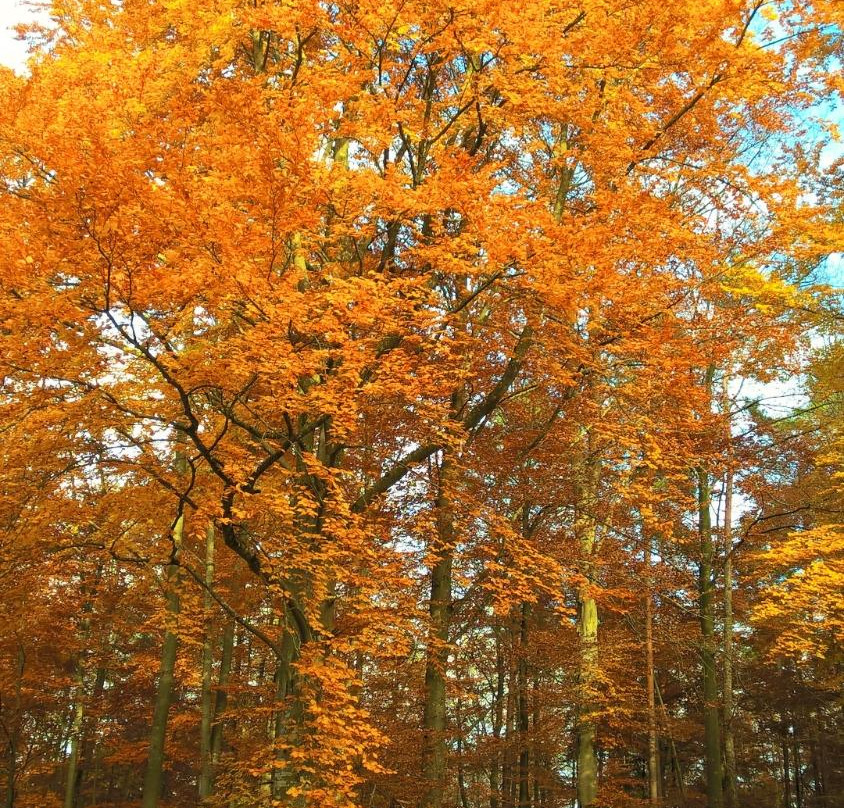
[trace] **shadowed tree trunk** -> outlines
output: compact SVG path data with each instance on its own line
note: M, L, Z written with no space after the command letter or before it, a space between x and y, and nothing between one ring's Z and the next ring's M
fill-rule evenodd
M157 691L151 728L147 765L144 780L142 802L142 808L157 808L163 784L164 756L168 717L172 696L178 641L175 624L180 611L180 603L178 589L178 563L170 563L167 570L167 624L161 658ZM184 516L180 514L173 529L173 561L177 562L182 543L184 523Z
M521 608L519 654L517 681L518 691L517 700L519 752L519 763L518 804L519 808L530 808L529 774L530 756L528 737L529 725L528 675L526 653L528 639L529 623L531 611L529 603L522 603ZM524 510L527 514L527 505Z
M446 682L448 655L448 642L451 619L452 599L452 574L454 543L454 524L452 493L455 471L448 454L444 453L439 475L439 489L436 506L437 514L437 545L432 569L429 608L430 624L425 677L425 698L423 718L423 742L422 775L425 788L421 802L422 808L441 808L444 799L446 766Z
M724 525L726 558L724 568L724 663L723 677L725 772L727 804L729 808L739 808L736 778L736 763L733 722L734 716L733 691L733 618L732 589L733 585L732 544L732 514L733 480L732 471L728 470L726 480Z
M76 695L70 732L70 748L66 776L64 800L63 804L64 808L75 808L78 792L80 752L81 741L84 719L84 674L81 662L78 660L75 678L75 687Z
M703 672L704 749L705 755L706 789L709 808L723 808L723 771L721 761L721 743L719 709L719 690L716 666L716 647L713 567L714 555L710 506L711 494L709 475L702 467L698 472L698 505L700 554L699 577L699 607L702 638L701 653Z
M271 774L271 793L274 800L281 800L288 789L295 785L297 777L291 766L285 764L285 754L279 746L285 738L289 723L296 724L302 719L302 709L301 700L296 697L294 690L295 673L293 667L293 663L296 657L296 641L288 626L283 626L280 648L276 661L276 667L274 675L275 695L275 712L273 722L272 737L276 747L275 756L276 765ZM296 742L295 737L286 740Z
M789 751L789 743L787 731L787 726L783 730L782 747L783 769L783 808L791 808L790 758Z
M212 785L214 769L218 766L223 746L223 717L226 710L228 698L227 687L230 673L234 647L235 625L234 620L229 620L223 628L221 660L214 709L214 721L212 726L211 735Z
M598 784L598 763L596 751L595 690L598 665L598 616L597 603L593 594L594 556L596 541L596 523L591 511L596 500L599 475L599 465L595 459L587 456L578 486L578 511L575 524L575 532L579 545L582 569L585 580L578 592L579 607L578 628L580 644L579 697L579 712L577 734L577 794L579 808L590 808L595 804Z
M730 411L729 387L729 373L724 373L722 384L722 412L727 415L726 432L725 437L727 444L727 466L725 478L723 535L725 556L724 571L724 625L723 648L724 652L723 671L724 756L726 801L728 808L738 808L739 804L737 791L735 747L733 723L734 715L733 692L733 556L733 535L732 531L734 482L733 478L732 425L728 415Z
M506 672L501 635L501 626L497 621L494 627L496 666L496 682L493 697L492 720L492 734L494 741L494 751L490 763L489 778L490 800L490 808L499 808L500 802L500 780L502 756L501 751L501 735L504 719L504 696Z
M507 683L506 704L504 728L504 742L502 760L502 774L501 779L502 801L504 808L514 808L513 789L514 780L513 773L513 738L515 733L516 719L515 696L516 687L515 682L516 677L515 666L515 630L511 613L508 627L509 643L509 653L507 665Z
M653 562L651 540L647 538L646 560L648 571L645 624L646 630L646 683L648 706L648 793L650 805L659 805L659 785L660 771L654 681L653 609L653 581L651 571Z
M9 719L2 723L2 729L7 741L6 756L6 790L4 808L14 808L17 794L17 784L18 772L17 768L18 756L18 749L20 742L20 729L22 717L22 691L23 677L26 665L26 656L23 646L18 642L16 661L15 694L12 711Z
M211 742L213 715L212 671L213 665L213 655L210 617L212 602L209 590L214 581L214 566L215 534L213 525L209 524L206 531L205 587L203 606L207 623L203 645L202 656L201 722L200 729L200 772L198 784L198 795L200 800L207 798L212 792L212 775Z

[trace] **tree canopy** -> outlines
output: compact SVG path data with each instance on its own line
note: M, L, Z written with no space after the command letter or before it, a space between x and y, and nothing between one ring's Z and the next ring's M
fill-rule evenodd
M26 76L0 71L0 724L6 808L169 806L439 808L844 806L842 444L842 312L835 285L817 280L842 246L841 179L828 103L840 104L844 8L833 0L637 0L315 2L311 0L54 0L48 25L28 29L33 51ZM804 391L798 403L779 410L764 399L772 384Z

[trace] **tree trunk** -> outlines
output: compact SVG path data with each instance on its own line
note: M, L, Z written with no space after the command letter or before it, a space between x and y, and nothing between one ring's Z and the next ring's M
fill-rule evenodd
M719 710L719 690L716 666L716 652L713 567L714 557L710 505L711 493L708 473L700 467L697 472L698 480L698 505L700 552L699 579L699 604L702 639L701 650L703 673L703 697L706 786L708 808L723 808L723 774L721 762L721 744Z
M824 794L824 790L821 775L821 769L819 761L818 746L818 730L816 724L813 729L813 738L811 742L811 761L813 777L813 790L816 797L820 797Z
M14 808L15 800L16 776L16 748L14 742L10 739L7 744L6 784L6 791L5 795L4 808Z
M449 457L445 454L441 465L437 504L437 534L438 544L432 569L429 608L430 620L425 677L425 697L423 719L423 741L422 772L424 791L421 802L422 808L442 808L445 790L446 768L446 707L448 648L452 603L452 572L454 545L452 490L455 473Z
M540 680L538 672L535 668L532 683L532 717L533 739L532 745L533 769L533 807L538 808L542 803L542 792L541 777L544 772L544 760L540 750L539 740L540 714Z
M214 769L218 765L222 751L223 731L223 724L222 719L226 709L228 697L227 689L233 656L235 629L234 621L230 620L223 628L222 651L214 711L214 720L211 733L212 787Z
M93 768L92 789L91 803L96 805L96 796L98 768L100 758L96 733L92 733L83 727L81 737L79 758L80 762L77 774L76 795L75 799L78 803L87 774L92 765L92 756L94 760ZM104 666L99 666L96 670L95 679L90 702L97 705L100 701L105 685L107 671ZM84 719L86 724L90 725L92 718L90 714ZM109 645L113 645L114 637L110 633L109 640Z
M20 729L22 717L22 685L26 662L26 655L23 647L19 642L17 650L14 709L12 715L4 729L7 739L7 745L6 756L7 760L6 773L6 781L5 808L14 808L17 791L17 760Z
M456 701L456 711L455 715L457 724L457 769L458 791L461 808L470 808L470 803L466 786L465 776L463 738L464 730L462 712L462 703L459 696Z
M648 569L648 583L646 595L646 683L648 707L648 792L650 805L659 805L659 759L654 680L653 612L653 584L650 569L653 563L650 542L649 538L646 552Z
M178 640L175 630L180 607L178 588L178 565L170 564L167 573L167 625L162 651L157 692L150 735L148 758L143 787L142 808L157 808L163 784L164 754L169 710L172 696ZM174 554L178 554L181 548L184 523L184 517L180 513L173 530Z
M83 770L82 763L82 754L84 746L85 701L85 669L81 653L75 658L74 687L74 699L73 714L67 737L62 739L61 750L62 755L69 741L69 753L66 774L63 804L64 808L73 808L77 804ZM82 607L81 633L84 647L87 647L90 637L91 623L90 616L93 606L93 600L103 572L103 564L97 564L90 591ZM99 681L100 673L98 669L97 682L102 687ZM99 695L95 686L95 698Z
M499 808L500 802L500 778L502 757L501 752L501 734L504 718L504 695L506 671L501 639L501 627L497 620L495 625L496 685L492 713L492 733L494 741L494 750L491 757L489 778L490 800L490 808Z
M783 793L783 804L784 808L791 808L790 766L789 748L787 728L785 728L782 743L784 786Z
M598 783L598 764L596 750L595 691L598 663L598 618L597 603L592 593L594 570L593 559L596 541L596 522L591 512L597 497L599 464L588 456L585 460L584 477L578 486L578 498L575 531L579 543L583 575L587 581L580 587L578 594L579 603L578 630L580 643L579 698L579 712L577 734L577 795L579 808L591 808L596 802Z
M726 802L729 808L739 808L737 789L734 734L733 673L733 602L732 598L733 578L733 549L732 532L734 483L732 465L732 441L731 422L728 417L726 428L726 439L728 448L727 467L725 482L724 524L723 529L725 552L724 579L724 625L723 700ZM722 409L724 413L729 413L728 376L725 372L723 382Z
M528 741L529 725L529 705L527 688L528 676L526 655L528 636L528 623L530 616L530 604L525 602L521 606L519 654L517 680L518 693L517 700L519 751L519 763L518 804L519 808L530 808L529 773L530 758Z
M673 736L670 730L669 715L665 704L655 675L654 676L654 689L660 708L668 737L668 745L670 750L676 782L680 799L680 804L683 808L687 805L686 798L684 776L681 763Z
M84 677L80 660L77 664L76 681L76 695L70 733L70 750L66 774L64 799L63 804L64 808L75 808L78 792L80 749L84 717Z
M733 480L732 471L728 469L726 481L724 527L726 542L726 557L724 569L724 654L723 691L725 766L726 792L728 808L739 808L737 789L735 748L733 723L734 715L733 690L733 616L732 593L733 582L732 561L732 512Z
M213 666L212 631L212 622L211 618L212 600L209 590L214 581L214 572L215 534L213 524L209 524L206 531L205 583L207 588L204 593L203 602L206 624L202 653L202 676L200 742L200 772L198 784L198 795L201 802L212 793L212 755L211 748L213 716L212 672Z
M285 752L280 748L290 723L297 724L302 720L302 704L295 696L293 663L296 656L296 641L289 628L285 625L282 631L280 653L277 657L274 676L275 692L275 709L273 725L273 738L275 749L275 765L271 777L271 793L274 800L282 800L288 789L297 784L297 774L290 765L285 765ZM287 701L293 695L292 704Z
M506 708L504 730L504 742L502 760L502 801L504 808L514 808L513 789L514 780L513 771L513 739L516 725L515 682L516 677L515 664L515 632L512 613L508 622L509 649L507 679Z

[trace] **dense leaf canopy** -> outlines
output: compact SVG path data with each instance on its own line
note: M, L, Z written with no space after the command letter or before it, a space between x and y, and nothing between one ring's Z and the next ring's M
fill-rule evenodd
M840 300L816 277L841 245L841 165L830 157L829 99L840 99L843 7L832 0L635 0L319 2L312 0L54 0L50 25L27 33L36 46L26 76L0 72L0 717L6 808L157 805L532 808L656 805L844 806L841 694L844 657ZM800 405L783 414L763 400L773 383L806 389Z

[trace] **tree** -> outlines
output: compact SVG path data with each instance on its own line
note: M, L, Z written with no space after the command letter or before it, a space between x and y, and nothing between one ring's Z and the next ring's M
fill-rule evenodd
M800 116L836 84L839 12L833 3L606 4L348 3L98 3L57 3L28 77L0 76L7 102L0 111L0 431L3 603L32 605L32 633L14 619L2 631L7 800L61 793L78 803L216 803L522 808L630 803L655 784L656 711L681 799L706 759L710 804L718 805L718 592L721 557L711 517L728 416L712 405L719 373L764 377L788 351L817 295L794 290L795 271L830 251L823 198L806 201L818 184L818 156L801 146ZM93 565L104 578L82 621L63 617L70 662L30 654L51 641L50 609L69 616L67 589ZM697 598L705 652L701 693L695 627L686 610ZM644 660L645 621L651 630L648 673L630 679L629 658ZM46 697L32 694L29 677L56 684ZM674 659L665 632L683 645Z

